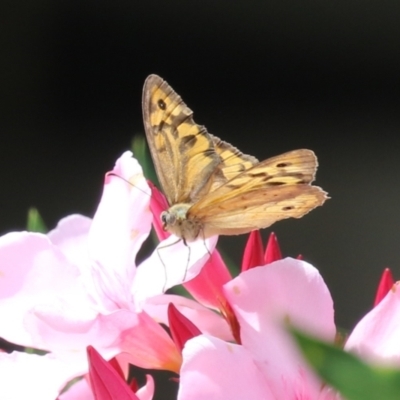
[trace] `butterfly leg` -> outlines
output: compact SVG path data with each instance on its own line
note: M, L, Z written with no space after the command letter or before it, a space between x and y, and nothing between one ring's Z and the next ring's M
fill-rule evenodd
M162 292L164 293L166 289L167 281L167 271L166 266L161 256L160 251L161 250L174 245L180 242L182 239L179 238L178 240L174 242L164 246L159 247L156 249L157 251L158 256L163 266L164 272L164 276L165 278L163 287ZM187 247L187 245L184 239L183 240L184 243ZM185 274L186 276L186 271ZM187 270L187 267L186 268Z
M208 254L209 254L209 257L211 257L211 253L206 244L206 240L205 242L206 239L204 234L204 230L202 228L201 231L200 230L202 236L203 242L204 245L206 249Z
M183 278L183 283L186 280L187 272L189 266L191 253L191 249L187 242L185 238L182 239L184 244L188 249L188 257Z

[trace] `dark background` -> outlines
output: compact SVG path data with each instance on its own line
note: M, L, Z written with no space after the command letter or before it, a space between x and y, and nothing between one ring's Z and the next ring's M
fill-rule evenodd
M331 200L301 220L285 220L274 226L285 255L295 256L299 253L319 268L330 289L335 302L337 325L350 330L371 307L381 272L388 265L399 278L400 249L399 178L400 125L398 84L400 61L400 4L397 0L295 1L178 1L25 0L1 4L1 65L0 76L1 118L0 164L2 173L0 203L0 233L24 229L27 207L37 206L51 228L62 217L77 211L92 217L101 194L104 173L111 169L118 156L129 147L134 134L142 133L141 92L144 79L149 73L157 73L169 82L195 112L196 121L221 138L262 159L296 148L310 148L318 154L320 165L316 182L330 193ZM245 237L219 240L224 249L239 263Z

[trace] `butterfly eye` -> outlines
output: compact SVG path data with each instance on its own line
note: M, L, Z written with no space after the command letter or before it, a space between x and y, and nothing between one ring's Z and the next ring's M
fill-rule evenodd
M161 213L160 217L164 230L168 225L170 226L175 224L176 220L176 218L174 214L167 212L169 211L165 211Z
M165 110L166 108L166 103L163 101L165 100L159 99L157 103L159 108L162 110Z

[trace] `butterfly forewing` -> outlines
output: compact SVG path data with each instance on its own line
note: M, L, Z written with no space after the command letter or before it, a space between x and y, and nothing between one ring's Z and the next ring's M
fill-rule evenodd
M193 121L192 112L181 99L166 82L156 75L150 75L145 82L143 94L143 110L145 130L152 156L159 179L170 205L178 203L192 203L201 196L203 191L207 191L211 176L221 160L214 148L213 142L206 129Z

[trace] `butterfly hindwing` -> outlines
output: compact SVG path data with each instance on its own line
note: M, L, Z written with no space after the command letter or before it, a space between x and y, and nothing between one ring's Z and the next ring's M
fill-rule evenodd
M231 198L236 198L238 194L249 192L254 194L256 190L287 185L310 184L314 179L317 164L317 160L314 154L311 150L301 149L279 155L260 162L240 173L239 173L212 192L202 198L194 207L194 212L206 212L216 204L220 203L222 198L226 201Z
M213 135L210 134L214 144L215 150L221 158L221 162L219 165L218 170L214 173L213 180L210 192L212 192L219 187L239 174L252 167L258 163L258 161L255 157L241 153L237 148Z
M253 229L264 228L279 220L291 217L298 218L317 206L322 204L326 199L326 193L319 188L310 185L314 177L317 164L316 158L313 152L309 150L296 150L266 160L237 175L214 191L205 196L189 210L188 218L197 218L204 226L205 232L216 231L220 234L231 234L247 232Z
M265 228L280 220L288 218L299 218L306 214L314 208L323 204L327 197L321 189L315 186L305 185L294 186L290 185L283 187L260 190L256 193L247 193L225 202L223 199L221 204L214 208L206 215L201 218L201 212L199 216L201 225L204 227L204 233L205 237L211 236L216 234L223 235L230 235L246 233L252 230L257 229Z

